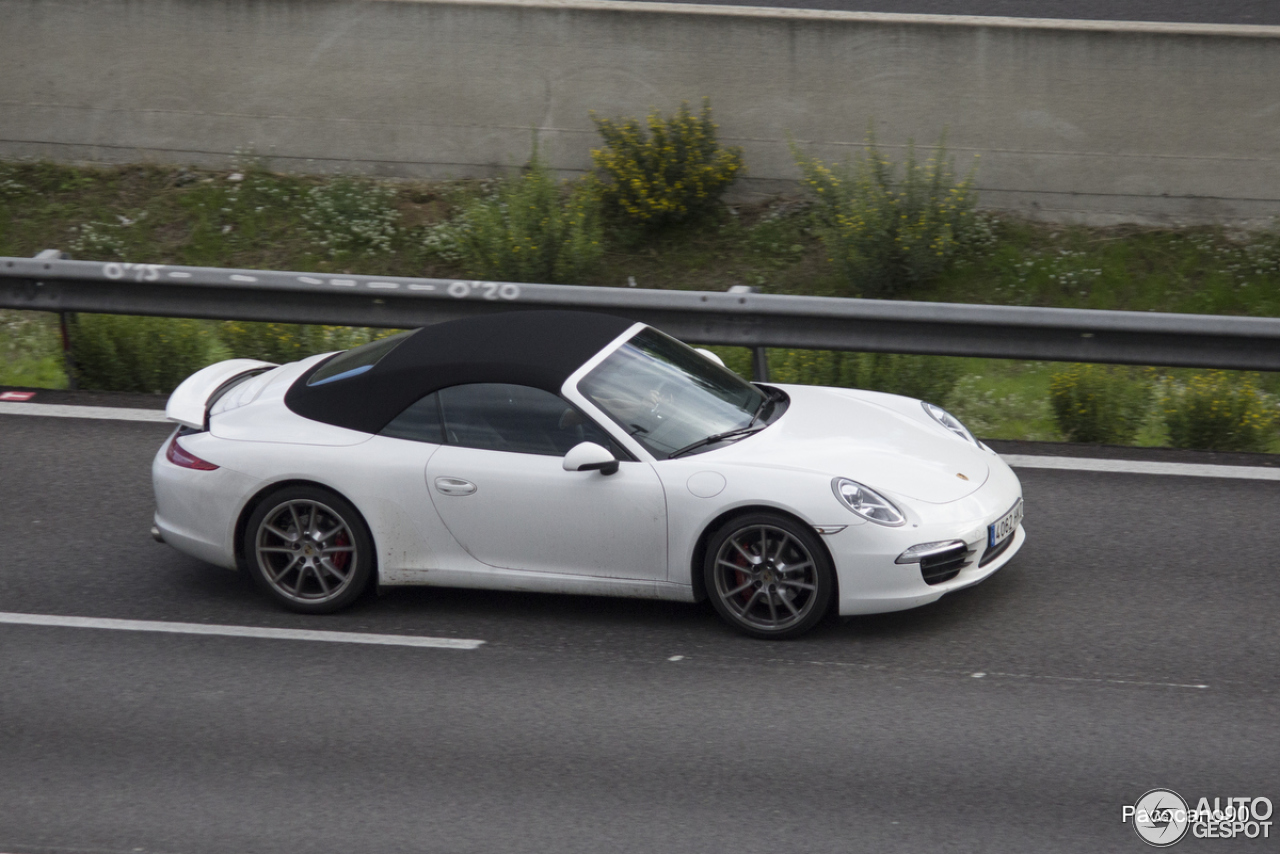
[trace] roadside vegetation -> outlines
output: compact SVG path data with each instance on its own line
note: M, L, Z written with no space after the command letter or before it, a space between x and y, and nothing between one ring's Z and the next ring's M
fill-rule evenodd
M722 194L745 168L739 151L719 145L708 104L699 110L595 121L602 137L591 174L563 182L537 156L510 175L481 180L398 182L285 175L248 156L231 172L144 166L94 170L43 163L0 163L0 255L26 256L57 247L78 259L450 278L459 276L605 286L713 290L748 284L766 292L996 304L1280 316L1280 234L1205 228L1170 229L1049 226L977 209L971 170L961 173L942 144L893 164L869 138L863 157L846 164L825 164L794 148L804 193L729 204ZM941 402L983 437L1277 451L1277 376L872 354L772 350L773 380L881 389ZM72 319L68 329L80 386L164 393L190 371L216 359L245 355L279 362L362 343L386 331L335 327L85 316ZM67 384L58 319L50 315L0 311L0 384L56 388ZM749 376L749 352L718 347L730 366Z

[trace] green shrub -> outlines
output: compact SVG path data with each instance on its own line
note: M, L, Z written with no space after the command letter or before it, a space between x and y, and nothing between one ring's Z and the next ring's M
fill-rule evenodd
M637 118L603 119L591 114L605 146L591 152L593 162L606 179L598 189L608 211L649 230L689 218L714 206L730 183L744 170L740 147L722 147L718 142L708 99L704 99L700 115L693 115L684 101L673 117L665 118L655 109L646 118L647 133Z
M1052 441L1061 439L1061 435L1055 427L1050 402L1043 388L1035 388L1006 374L1007 379L994 387L991 379L980 374L967 374L957 383L945 405L975 436L993 439L1013 439L1035 441Z
M72 351L81 387L92 389L156 393L169 393L187 376L199 369L230 356L216 332L216 324L206 321L167 318L82 314L77 316L72 328Z
M853 291L867 297L882 298L895 296L907 288L932 281L947 267L970 232L974 230L976 197L972 174L958 180L941 141L925 164L918 163L913 146L909 144L900 179L894 165L877 148L873 135L869 135L865 155L854 162L830 166L803 154L793 142L792 153L814 200L815 229L837 271Z
M82 314L77 317L72 328L73 354L81 387L101 390L168 393L194 371L225 358L241 357L283 363L326 352L347 349L394 333L398 330L293 324L230 321L218 322L165 318Z
M426 240L428 248L443 259L460 262L470 275L492 280L552 283L578 283L603 255L603 234L595 195L584 182L565 189L536 154L520 176L501 182L494 194L471 201L455 219L429 230Z
M770 356L770 376L776 382L858 388L886 392L941 403L946 401L960 378L963 369L959 360L937 357L876 353L853 353L806 350L772 350Z
M1275 399L1256 388L1257 375L1235 375L1220 370L1196 375L1186 382L1171 382L1166 387L1162 408L1172 447L1227 451L1266 451L1275 433L1277 414Z
M388 330L333 326L255 322L227 321L219 325L218 334L229 352L234 357L259 359L282 364L320 353L349 349L394 333L398 330Z
M1056 422L1062 433L1071 441L1089 443L1126 444L1132 440L1142 426L1151 407L1152 387L1148 380L1134 376L1130 370L1085 363L1055 372L1050 381L1050 397Z

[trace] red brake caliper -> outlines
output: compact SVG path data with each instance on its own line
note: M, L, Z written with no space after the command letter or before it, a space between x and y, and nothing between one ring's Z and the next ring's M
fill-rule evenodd
M351 552L338 552L332 555L331 561L338 570L343 570L349 561ZM346 531L342 531L335 537L334 546L349 546L351 543Z

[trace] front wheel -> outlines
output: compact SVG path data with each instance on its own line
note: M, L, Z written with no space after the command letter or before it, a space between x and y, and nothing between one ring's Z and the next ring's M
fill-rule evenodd
M780 514L760 513L734 518L714 534L709 543L704 568L705 587L714 607L727 622L744 633L758 638L779 639L796 637L810 630L822 620L828 610L835 588L835 578L830 559L815 533L806 526Z
M365 524L354 507L337 495L316 487L299 486L286 488L270 495L258 505L245 527L244 554L254 580L282 605L297 612L318 614L336 611L354 602L366 588L373 573L374 556L371 537Z

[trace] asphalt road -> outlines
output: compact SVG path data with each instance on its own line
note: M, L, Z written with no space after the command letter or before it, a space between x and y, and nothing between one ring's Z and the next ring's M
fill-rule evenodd
M333 617L307 618L275 610L242 577L192 560L150 540L149 460L166 432L163 425L3 415L0 429L0 611L425 635L486 640L475 652L0 625L0 852L288 852L551 852L1146 851L1121 816L1121 807L1154 787L1169 787L1187 797L1280 796L1280 702L1278 483L1024 470L1029 539L1022 553L989 582L916 611L830 623L800 642L768 643L737 637L705 607L669 603L422 589L395 590ZM1184 839L1178 850L1276 850L1275 827L1268 841Z
M871 12L919 14L1131 21L1269 25L1280 25L1280 3L1271 0L1116 0L685 0L720 5L762 6Z

